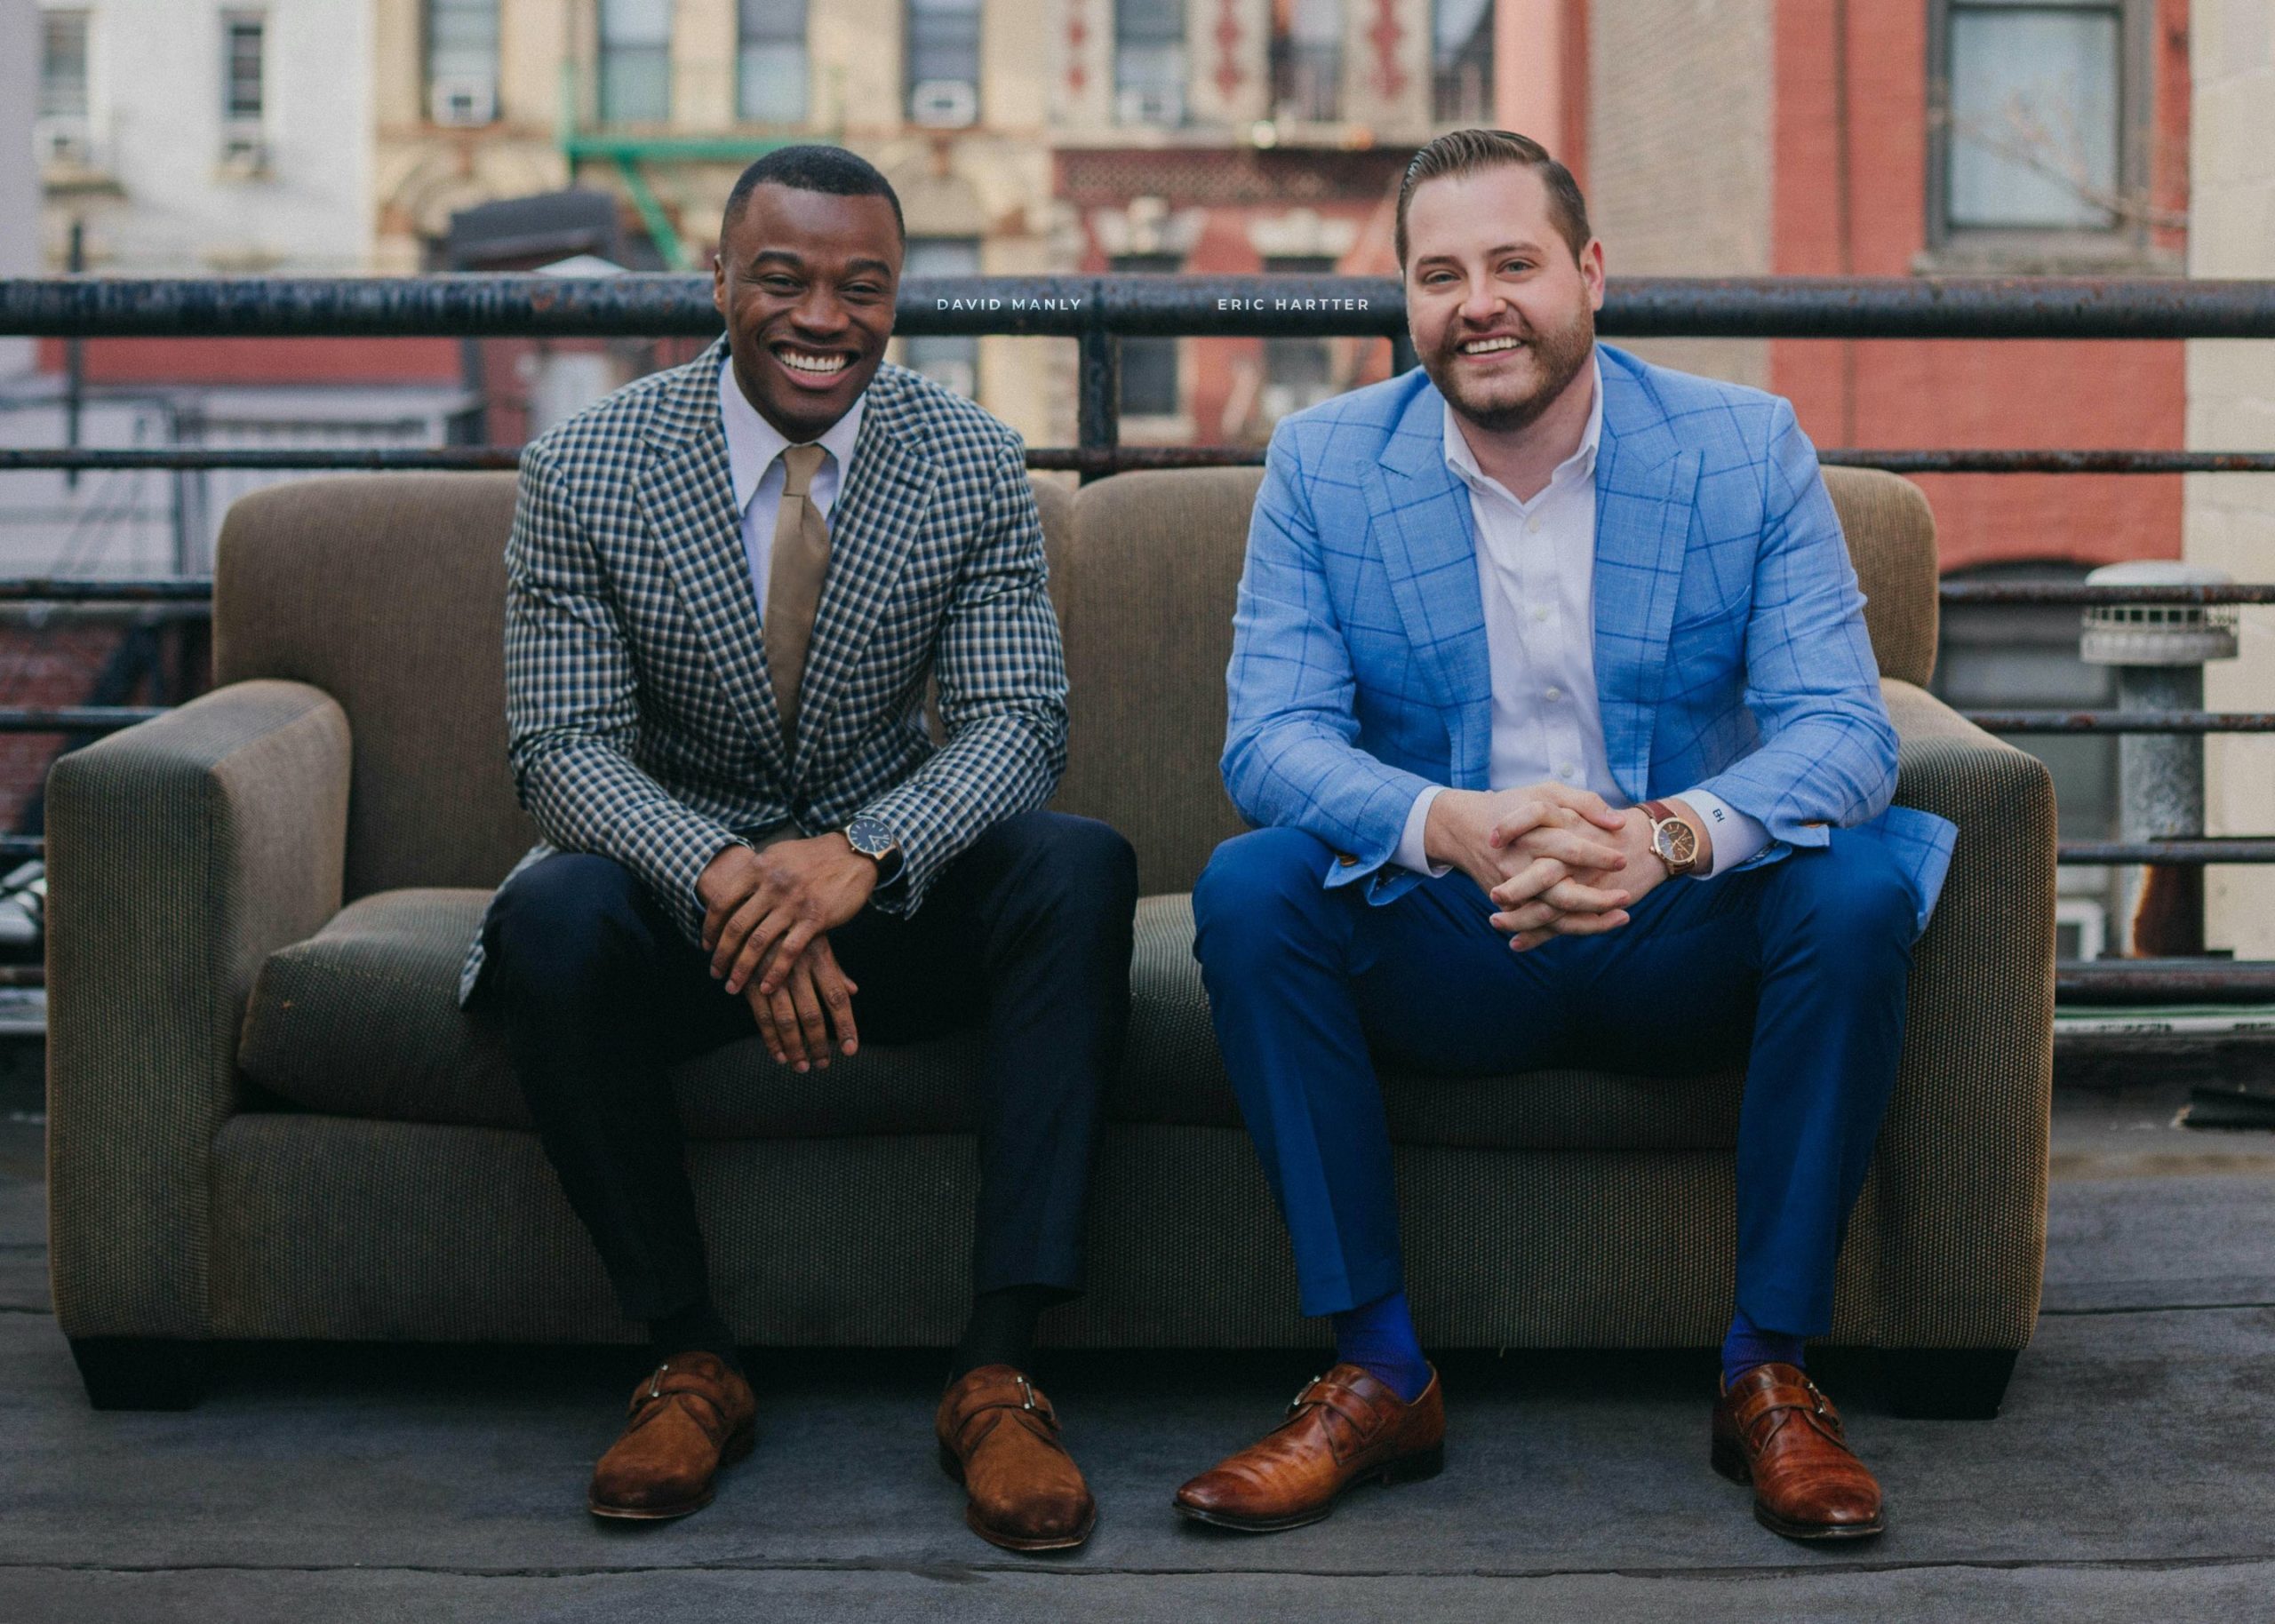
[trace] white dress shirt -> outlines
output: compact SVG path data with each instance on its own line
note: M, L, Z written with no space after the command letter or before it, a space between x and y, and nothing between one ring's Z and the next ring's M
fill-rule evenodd
M731 482L741 523L741 536L755 599L762 624L770 571L771 545L787 473L780 454L791 442L757 411L738 386L730 357L722 361L719 379L720 407ZM858 394L850 407L818 440L826 453L814 473L807 495L826 522L855 448L863 410L863 396Z
M1449 404L1442 416L1447 466L1470 490L1492 694L1488 785L1494 791L1552 781L1592 790L1616 808L1631 805L1614 780L1608 761L1593 661L1593 565L1596 539L1595 464L1602 426L1603 393L1600 358L1592 363L1593 402L1582 442L1529 503L1482 472ZM1764 826L1709 792L1694 788L1680 796L1710 827L1713 862L1697 879L1722 873L1753 857L1769 842ZM1429 807L1444 786L1433 785L1417 795L1393 861L1411 870L1441 876L1449 866L1428 864L1424 836Z

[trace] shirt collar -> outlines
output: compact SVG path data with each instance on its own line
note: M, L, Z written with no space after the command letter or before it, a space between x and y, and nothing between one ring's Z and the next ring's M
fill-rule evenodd
M1579 447L1553 471L1551 485L1574 475L1585 476L1591 471L1599 450L1603 422L1604 395L1600 349L1592 348L1591 363L1594 390L1590 416ZM1479 467L1473 450L1458 425L1450 402L1443 407L1443 438L1445 459L1449 468L1466 482L1491 480Z
M746 510L768 469L790 442L754 408L734 378L731 355L722 358L719 378L722 422L727 444L728 461L738 513ZM865 394L857 395L846 412L818 437L818 443L834 457L841 483L850 463L864 409Z

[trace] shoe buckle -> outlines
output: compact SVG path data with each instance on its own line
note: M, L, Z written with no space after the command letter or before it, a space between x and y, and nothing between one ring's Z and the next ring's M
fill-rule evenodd
M1015 1377L1024 1395L1023 1411L1032 1413L1038 1411L1034 1390L1027 1378L1023 1373Z
M660 1378L670 1369L669 1361L660 1364L652 1375L651 1385L646 1396L651 1399L660 1397Z
M1294 1415L1302 1406L1306 1397L1323 1377L1315 1375L1305 1382L1288 1405L1286 1413Z

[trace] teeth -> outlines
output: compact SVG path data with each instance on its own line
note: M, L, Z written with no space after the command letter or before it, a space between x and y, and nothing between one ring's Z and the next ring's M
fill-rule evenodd
M1518 346L1518 341L1512 338L1497 338L1471 342L1461 346L1463 354L1480 354Z
M819 375L830 374L843 370L847 359L842 354L818 356L802 355L794 352L785 350L776 352L785 364L802 371Z

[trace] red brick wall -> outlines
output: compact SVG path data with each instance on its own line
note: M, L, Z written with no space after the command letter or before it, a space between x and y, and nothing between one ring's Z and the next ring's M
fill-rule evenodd
M2180 343L1776 341L1771 351L1772 387L1793 399L1803 426L1821 446L2179 449L2184 442L2184 359ZM1927 242L1927 16L1924 0L1777 0L1772 244L1775 273L1794 275L1906 276ZM2087 563L2180 553L2181 481L2161 476L1945 475L1921 479L1936 513L1945 569L2003 560L2063 559ZM2188 121L2187 0L2161 0L2154 41L2157 122L2151 171L2160 206L2184 209ZM1846 60L1836 61L1836 12L1845 12ZM2162 231L2159 245L2178 249L2181 233ZM1837 112L1845 93L1847 139Z

